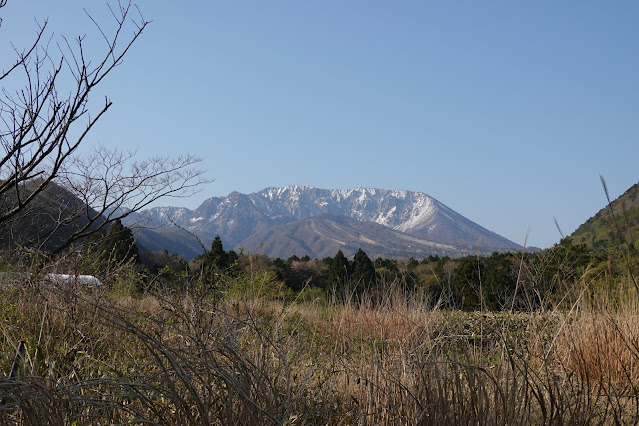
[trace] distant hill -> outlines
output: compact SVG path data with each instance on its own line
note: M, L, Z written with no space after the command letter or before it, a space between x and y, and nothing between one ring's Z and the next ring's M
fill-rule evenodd
M178 207L156 207L142 212L147 219L147 226L161 227L164 238L177 240L184 238L185 229L205 241L210 241L219 234L226 249L243 248L248 251L259 251L272 257L294 252L299 256L325 253L329 246L333 256L338 248L363 247L363 238L373 241L369 249L382 253L384 247L389 257L424 256L446 252L455 255L478 251L483 254L522 250L521 246L473 222L426 194L402 190L386 190L370 188L358 188L346 190L330 190L298 185L279 188L268 188L253 194L230 193L227 197L212 197L194 210ZM188 257L185 249L178 252ZM157 251L162 247L149 247ZM168 222L178 226L167 226ZM125 221L125 226L133 226ZM317 227L311 232L311 226Z
M204 253L203 245L209 250L213 239L202 239L202 246L194 237L186 232L165 227L148 229L144 228L132 228L138 246L151 250L166 250L170 253L176 253L181 255L186 259L191 259Z
M611 246L620 242L617 230L614 225L612 213L613 213L622 235L628 240L638 241L639 237L639 182L630 188L622 195L607 206L602 209L594 216L589 219L576 230L571 236L574 243L583 243L595 251L602 251Z
M88 223L87 210L92 215L97 214L93 209L87 209L85 204L72 193L58 184L51 182L41 193L36 196L32 202L8 221L0 226L0 248L6 249L21 246L42 249L46 251L52 251L58 248L76 231ZM0 208L7 208L15 203L10 194L5 194L4 199L0 200ZM38 183L32 181L32 186ZM92 227L99 226L97 222Z

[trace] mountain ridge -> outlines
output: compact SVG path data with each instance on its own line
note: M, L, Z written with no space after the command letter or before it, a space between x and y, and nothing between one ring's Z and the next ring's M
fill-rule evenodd
M522 250L522 247L464 217L429 195L422 192L359 187L350 189L324 189L302 185L294 185L283 187L268 187L260 191L249 194L242 194L235 191L224 197L211 197L193 210L182 207L154 207L144 212L147 221L156 227L170 222L205 240L211 240L216 235L220 235L226 247L236 249L242 247L247 240L253 245L254 237L274 228L294 223L299 220L325 214L348 217L361 222L370 222L416 238L420 240L456 247L461 254L473 250L482 252ZM283 233L289 232L282 228L277 228ZM164 230L166 236L173 231ZM398 234L391 234L398 238Z

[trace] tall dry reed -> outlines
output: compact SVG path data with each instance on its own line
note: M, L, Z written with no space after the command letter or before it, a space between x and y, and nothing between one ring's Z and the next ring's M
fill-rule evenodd
M0 379L0 424L120 424L124 423L191 424L613 424L637 423L639 410L636 398L639 320L629 304L625 310L583 297L561 309L524 312L462 312L438 309L434 302L420 299L396 282L372 292L327 303L287 303L251 297L223 300L191 287L188 291L156 293L136 298L101 289L68 288L33 282L29 287L15 282L4 286L0 303L0 367L8 373L19 341L26 340L27 350L17 376ZM629 290L624 300L635 300Z

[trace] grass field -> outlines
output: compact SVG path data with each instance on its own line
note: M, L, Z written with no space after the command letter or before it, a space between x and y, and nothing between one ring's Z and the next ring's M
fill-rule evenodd
M251 296L228 298L192 287L176 292L155 292L136 297L110 288L62 288L36 281L4 281L0 297L1 424L410 424L631 424L639 422L639 306L633 286L616 289L625 294L589 296L586 290L569 303L552 309L526 312L467 312L444 310L389 283L382 295L340 301L322 298L284 302ZM14 377L9 377L20 341L24 341L26 349Z

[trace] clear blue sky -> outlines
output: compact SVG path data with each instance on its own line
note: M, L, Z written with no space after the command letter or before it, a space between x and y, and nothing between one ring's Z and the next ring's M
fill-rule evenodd
M371 187L425 192L472 220L520 244L529 230L528 244L547 248L560 239L553 217L567 235L606 204L598 176L604 175L614 198L639 180L639 3L633 1L532 1L319 1L174 1L142 0L137 3L151 25L103 89L115 103L86 143L137 147L139 155L196 153L205 157L204 166L213 182L194 198L170 202L193 208L209 197L225 195L235 190L248 194L269 186L302 184L325 188ZM3 69L10 55L9 42L23 46L36 30L35 20L49 17L52 31L72 37L86 32L88 40L100 41L81 10L83 4L101 22L108 22L108 11L103 2L9 0L1 11L0 54Z

